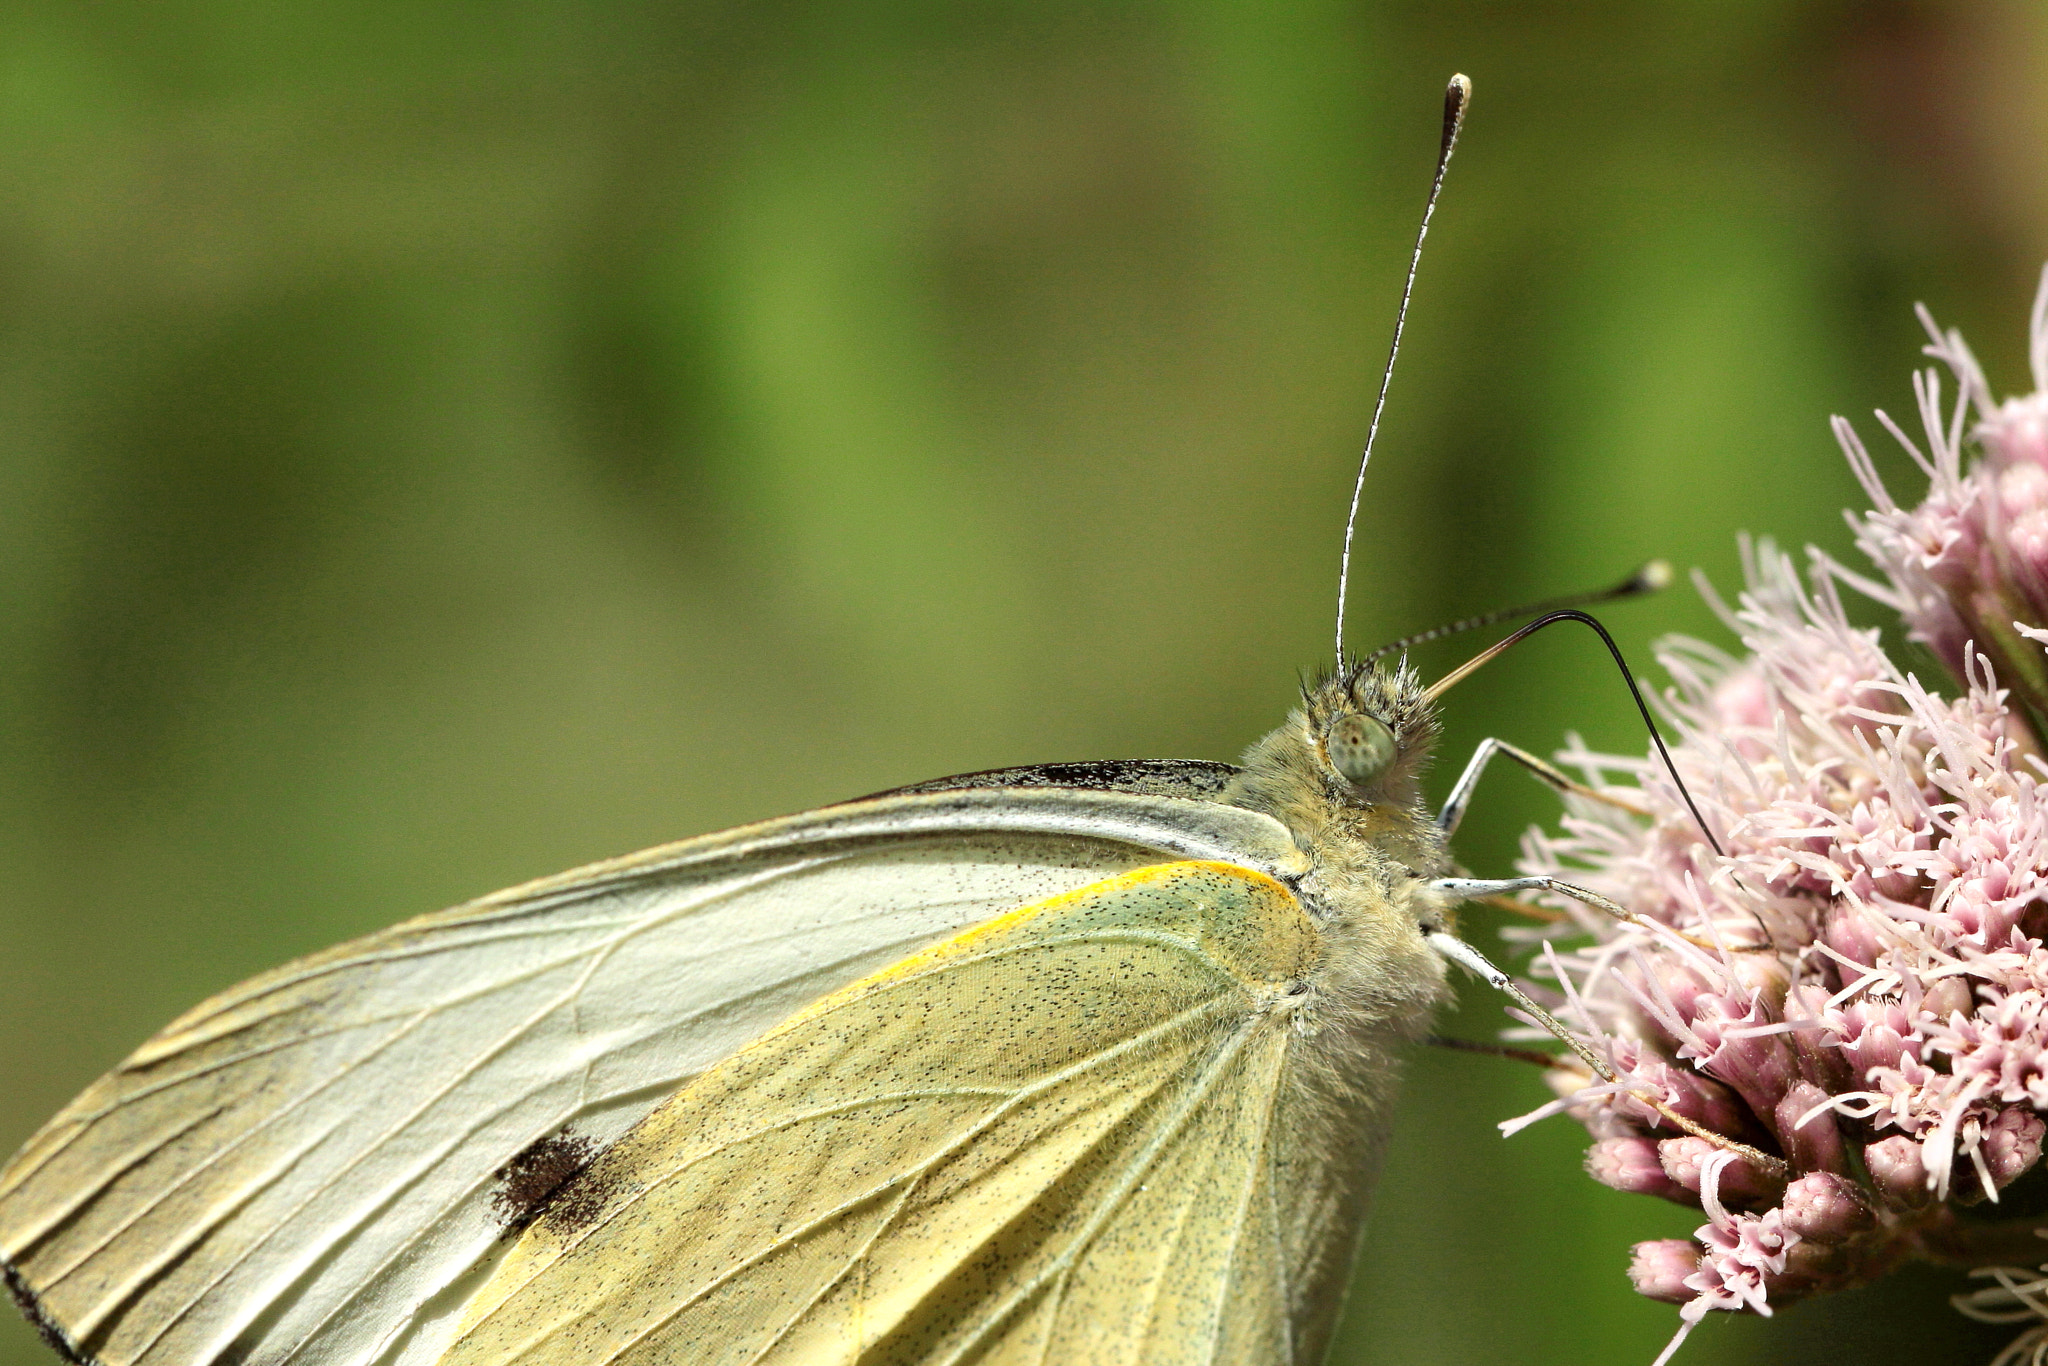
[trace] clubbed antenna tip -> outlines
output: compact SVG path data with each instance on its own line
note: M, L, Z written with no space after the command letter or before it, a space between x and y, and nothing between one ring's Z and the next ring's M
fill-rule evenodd
M1472 87L1469 78L1462 74L1453 75L1445 92L1443 132L1438 161L1417 234L1397 314L1389 354L1374 407L1349 506L1343 538L1336 609L1335 654L1340 665L1344 657L1344 626L1350 555L1364 477L1385 406L1418 269L1421 251L1470 99Z

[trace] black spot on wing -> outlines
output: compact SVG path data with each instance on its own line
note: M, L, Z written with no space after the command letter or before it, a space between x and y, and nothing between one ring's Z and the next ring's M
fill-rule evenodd
M45 1310L39 1298L12 1264L0 1261L0 1276L4 1276L6 1286L24 1315L47 1345L74 1366L97 1366L97 1362L78 1348Z
M529 1145L495 1173L500 1184L492 1199L492 1206L507 1234L518 1234L534 1222L597 1155L597 1146L588 1138L566 1134L552 1134Z
M619 1189L620 1182L604 1165L593 1165L579 1172L562 1185L539 1212L547 1228L565 1237L595 1223Z
M999 788L1064 788L1214 800L1240 771L1234 765L1198 760L1111 760L1053 763L968 773L930 780L872 794L858 800L972 789Z

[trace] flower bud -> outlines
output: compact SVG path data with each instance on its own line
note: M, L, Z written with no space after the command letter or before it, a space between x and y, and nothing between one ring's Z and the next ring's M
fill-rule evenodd
M1768 730L1773 724L1778 702L1767 680L1755 669L1734 670L1716 686L1711 695L1712 711L1722 727L1738 727Z
M1687 967L1675 964L1659 963L1655 986L1670 1002L1672 1008L1680 1019L1690 1021L1697 1013L1697 999L1711 989L1698 974ZM1631 969L1628 975L1632 978L1639 976Z
M1769 1116L1797 1073L1793 1056L1781 1035L1748 1033L1744 1031L1768 1018L1761 1011L1714 994L1703 994L1698 999L1699 1012L1693 1023L1695 1031L1711 1051L1702 1062L1702 1068L1732 1087L1758 1116Z
M1996 464L2009 467L2025 463L2048 466L2048 394L2035 394L2006 400L1978 427L1976 434Z
M1797 1170L1846 1171L1846 1159L1834 1112L1826 1107L1830 1096L1813 1083L1802 1080L1793 1083L1777 1106L1774 1117L1776 1130L1787 1159Z
M1853 902L1843 901L1828 912L1822 935L1829 946L1849 960L1866 967L1875 964L1887 945L1876 925Z
M2048 505L2048 465L2023 461L2016 464L2009 464L1997 474L1996 487L1999 508L2008 522L2015 521Z
M1902 1058L1910 1056L1917 1061L1919 1054L1918 1036L1912 1021L1901 1006L1888 1002L1856 1001L1828 1018L1829 1031L1838 1042L1841 1054L1860 1084L1876 1070L1900 1066Z
M1928 985L1921 998L1920 1009L1923 1013L1931 1014L1937 1022L1946 1023L1954 1013L1970 1014L1974 1004L1972 991L1968 983L1959 976L1942 977ZM2044 471L2044 477L2048 477L2048 471Z
M2028 1170L2038 1161L2042 1153L2044 1126L2042 1119L2029 1109L2016 1106L2004 1109L1985 1129L1980 1139L1980 1152L1996 1186L2002 1189Z
M1637 1293L1652 1299L1673 1303L1683 1303L1693 1297L1693 1292L1685 1283L1685 1278L1694 1274L1700 1267L1700 1251L1694 1243L1680 1238L1640 1242L1634 1245L1628 1274Z
M2048 574L2048 509L2036 508L2015 519L2007 530L2006 551L2021 576L2037 581ZM2036 594L2029 592L2028 597L2034 600ZM2038 607L2038 602L2029 604Z
M1708 1139L1689 1135L1658 1142L1658 1156L1665 1173L1674 1183L1695 1194L1701 1191L1703 1183L1703 1167L1708 1158L1727 1151ZM1777 1188L1777 1183L1739 1158L1723 1166L1716 1191L1722 1202L1735 1205L1751 1204L1770 1196Z
M1678 1114L1715 1133L1740 1133L1749 1123L1748 1116L1739 1100L1723 1085L1691 1067L1674 1063L1624 1039L1615 1048L1615 1064L1636 1086L1657 1097ZM1615 1099L1615 1112L1644 1127L1655 1128L1665 1123L1664 1117L1633 1094L1622 1094Z
M1757 952L1735 954L1732 975L1741 986L1755 993L1765 1015L1780 1016L1791 985L1791 976L1788 964L1776 954Z
M1856 1089L1847 1060L1827 1029L1806 1029L1794 1030L1786 1036L1794 1052L1800 1076L1818 1085L1821 1090L1829 1093ZM1787 1018L1824 1021L1839 1013L1828 1006L1830 990L1818 984L1809 983L1794 988L1788 995L1784 1011Z
M1657 1141L1644 1136L1602 1138L1588 1148L1585 1163L1587 1172L1596 1180L1617 1190L1656 1196L1689 1205L1697 1203L1695 1197L1669 1178L1660 1161Z
M1788 1184L1781 1205L1784 1226L1804 1239L1819 1244L1836 1244L1875 1225L1875 1217L1858 1194L1855 1186L1845 1178L1826 1172L1810 1172Z
M1875 1189L1886 1202L1896 1208L1916 1208L1926 1205L1932 1196L1920 1143L1903 1135L1896 1135L1866 1146L1864 1150L1865 1163Z

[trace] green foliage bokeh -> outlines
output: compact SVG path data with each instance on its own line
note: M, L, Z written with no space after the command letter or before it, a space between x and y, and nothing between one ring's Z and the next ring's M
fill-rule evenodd
M261 3L25 0L0 12L0 1147L7 1147L184 1006L261 968L395 919L606 854L948 772L1089 756L1231 757L1283 713L1301 671L1326 660L1339 528L1453 69L1477 83L1360 516L1352 639L1364 645L1472 611L1603 581L1656 554L1734 586L1739 529L1850 553L1838 510L1858 497L1825 429L1828 412L1909 411L1917 298L1971 334L2001 387L2023 388L2023 315L2048 241L2048 18L2033 4L1076 3ZM1543 1099L1538 1079L1480 1058L1418 1058L1338 1363L1648 1362L1675 1316L1627 1292L1626 1246L1697 1220L1590 1184L1564 1120L1502 1142L1492 1124ZM1960 1326L1931 1273L1885 1290L1701 1331L1683 1359L1987 1360L2000 1335ZM1479 737L1641 747L1624 692L1588 642L1559 632L1453 693L1439 789ZM1473 869L1504 872L1544 796L1507 772L1490 781L1458 847ZM1610 615L1635 658L1669 630L1724 637L1685 587ZM1488 1038L1501 1008L1472 989L1446 1031ZM3 1366L47 1359L24 1325L0 1326ZM1462 642L1418 657L1434 673L1462 658Z

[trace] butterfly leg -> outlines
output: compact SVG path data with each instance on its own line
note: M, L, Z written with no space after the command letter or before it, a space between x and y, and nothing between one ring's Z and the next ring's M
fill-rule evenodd
M1565 1044L1596 1077L1624 1089L1657 1112L1667 1122L1682 1131L1704 1139L1750 1163L1757 1171L1783 1178L1790 1175L1789 1164L1743 1143L1712 1131L1673 1110L1661 1097L1630 1085L1605 1058L1525 992L1512 978L1467 942L1439 931L1426 934L1430 946L1446 959L1469 970L1510 999L1542 1027ZM1455 886L1510 890L1554 879L1516 879L1487 882L1465 879L1444 879L1435 884L1448 890Z
M1436 890L1458 900L1474 901L1508 897L1517 892L1536 890L1551 892L1592 907L1620 923L1627 924L1655 935L1676 938L1711 952L1744 952L1765 950L1769 944L1729 944L1697 937L1630 910L1593 891L1558 879L1542 876L1502 879L1442 878L1430 884ZM1504 900L1497 903L1527 915L1542 915L1542 908Z
M1548 891L1593 907L1619 922L1653 930L1662 928L1655 923L1590 890L1546 875L1502 879L1440 878L1431 883L1432 888L1455 899L1469 901L1533 890Z
M1447 835L1454 832L1461 820L1481 775L1497 753L1521 765L1536 777L1559 792L1583 797L1641 815L1650 814L1639 806L1576 781L1554 765L1514 745L1494 737L1488 737L1477 747L1437 817L1437 826Z

